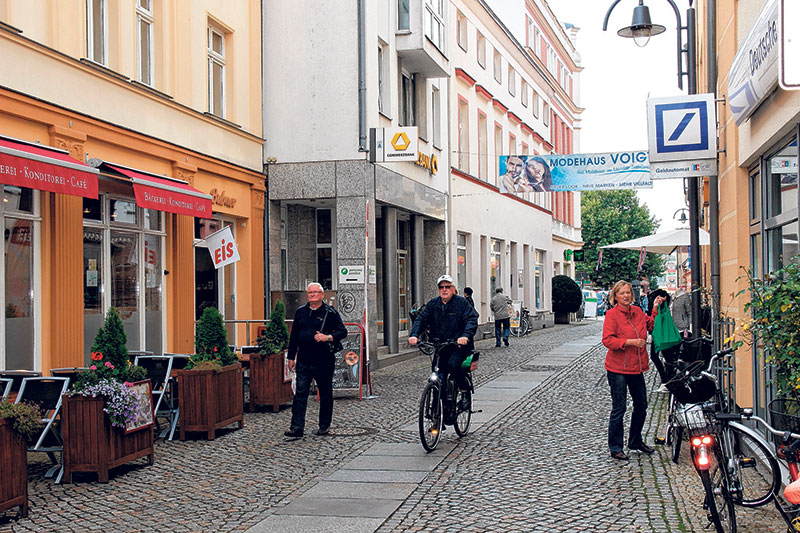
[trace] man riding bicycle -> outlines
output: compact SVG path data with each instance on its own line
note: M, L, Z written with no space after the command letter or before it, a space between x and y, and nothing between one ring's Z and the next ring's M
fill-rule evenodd
M474 348L473 338L477 330L477 325L478 314L465 298L456 294L453 278L445 274L436 281L440 295L432 299L423 307L414 323L408 341L413 346L418 343L420 334L425 328L429 328L430 338L441 340L456 340L457 347L452 346L444 350L440 356L440 371L442 375L442 383L446 383L448 374L453 375L460 389L469 390L469 384L466 379L462 367L462 363L472 352Z

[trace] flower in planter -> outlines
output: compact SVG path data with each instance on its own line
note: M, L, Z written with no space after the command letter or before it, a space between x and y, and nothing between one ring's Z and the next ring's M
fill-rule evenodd
M138 405L138 400L130 382L121 382L109 379L101 379L96 383L88 385L78 390L73 390L67 394L71 396L98 397L104 398L104 412L108 414L112 426L124 428L127 422L135 422Z
M0 403L0 418L10 419L13 430L30 442L38 435L42 425L41 421L42 417L41 411L35 404L27 402L13 403L3 400Z

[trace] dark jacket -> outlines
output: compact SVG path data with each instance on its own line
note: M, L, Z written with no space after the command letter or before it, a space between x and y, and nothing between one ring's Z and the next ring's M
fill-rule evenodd
M647 349L624 345L627 339L647 339L648 331L652 330L654 322L654 316L647 315L638 306L630 305L628 310L624 310L621 305L616 305L605 314L602 342L608 349L605 364L606 370L622 374L639 374L649 370ZM654 309L654 315L658 315L658 310Z
M439 296L432 299L423 307L413 325L410 336L418 337L423 328L427 327L430 333L430 338L442 341L448 341L455 340L460 337L465 337L469 339L468 348L473 349L473 338L477 330L477 325L478 314L465 298L455 294L445 306Z
M296 311L292 325L288 351L288 358L293 361L297 355L299 362L312 365L332 360L333 356L329 342L317 342L314 338L316 332L332 335L335 340L342 341L347 335L347 331L337 310L326 304L313 311L307 303ZM324 321L324 328L320 329Z

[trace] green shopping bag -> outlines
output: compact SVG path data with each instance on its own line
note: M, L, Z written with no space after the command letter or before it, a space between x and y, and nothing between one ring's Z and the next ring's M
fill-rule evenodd
M660 303L658 315L655 318L652 334L652 341L657 352L671 348L678 345L682 342L682 337L674 322L668 307L665 302Z

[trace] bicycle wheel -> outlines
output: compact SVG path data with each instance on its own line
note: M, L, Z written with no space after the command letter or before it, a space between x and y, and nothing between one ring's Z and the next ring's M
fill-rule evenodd
M672 451L671 458L674 464L678 464L682 443L683 445L683 427L675 423L669 428Z
M470 390L464 391L458 390L456 397L456 417L454 421L454 428L458 436L462 437L466 435L469 429L471 423L472 407L472 394Z
M708 470L699 470L706 496L704 506L708 513L708 517L718 533L733 533L737 532L735 510L732 497L728 489L727 479L724 469L725 460L718 445L714 444L714 462Z
M529 320L527 316L525 316L521 318L520 323L520 332L519 336L523 336L527 334L529 332L530 326Z
M749 429L745 430L731 424L727 429L735 462L738 466L739 480L741 495L741 505L747 507L756 507L761 506L771 501L780 488L780 467L774 455L764 444L760 439L750 433Z
M426 451L430 452L434 450L438 444L441 434L443 418L443 411L439 386L433 383L429 383L425 388L420 399L419 414L419 431L422 445Z

